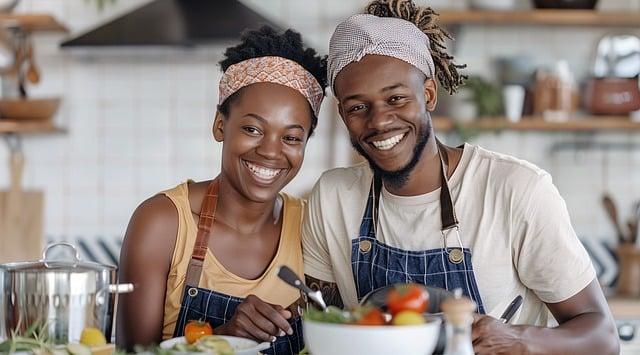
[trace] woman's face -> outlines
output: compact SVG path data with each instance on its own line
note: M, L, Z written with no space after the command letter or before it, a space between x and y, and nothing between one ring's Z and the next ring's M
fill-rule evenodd
M303 162L305 148L312 120L312 114L309 103L298 91L282 85L271 83L256 83L243 88L239 97L230 105L229 116L225 118L219 114L214 124L214 135L217 141L223 141L222 164L222 174L235 189L252 202L267 202L273 200L280 190L296 176Z

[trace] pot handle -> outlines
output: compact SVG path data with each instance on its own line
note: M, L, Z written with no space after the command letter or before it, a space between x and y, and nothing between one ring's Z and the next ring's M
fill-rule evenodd
M79 253L77 249L73 244L66 242L57 242L47 245L44 249L42 255L42 261L47 261L47 255L49 251L55 247L62 246L64 246L72 249L74 253L74 258L76 263L80 262L81 261L79 255Z
M125 283L123 284L114 284L108 285L108 292L111 293L121 294L126 293L131 293L134 289L134 285L131 283Z

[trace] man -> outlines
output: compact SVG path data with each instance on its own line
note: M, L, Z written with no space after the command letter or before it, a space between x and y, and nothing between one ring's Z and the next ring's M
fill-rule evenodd
M352 16L337 27L331 40L328 67L329 83L338 101L338 108L354 147L369 163L327 171L317 183L309 200L303 231L303 246L308 284L322 290L330 303L353 307L369 292L393 283L414 282L449 289L459 288L479 305L473 327L473 348L478 354L515 353L546 353L614 354L619 347L614 324L588 256L572 229L565 204L547 173L527 162L467 144L457 148L440 145L434 135L430 114L437 104L437 77L447 92L454 93L463 80L444 45L446 33L437 26L437 15L429 8L416 7L410 0L379 0L369 4L366 15ZM516 295L524 296L523 305L510 324L503 324L496 319Z

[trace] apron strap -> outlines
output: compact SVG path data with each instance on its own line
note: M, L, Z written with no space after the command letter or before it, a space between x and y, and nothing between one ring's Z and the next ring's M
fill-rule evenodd
M217 204L219 185L219 178L215 178L209 185L203 200L201 204L201 208L199 218L197 235L192 254L186 273L185 286L189 285L194 287L198 287L202 271L204 260L207 252L210 233L213 225Z
M460 224L455 213L454 205L448 183L447 173L447 166L448 156L444 146L440 141L436 139L438 150L438 154L441 165L441 185L440 202L441 212L442 232L456 227ZM373 216L373 223L374 233L376 233L379 208L379 203L382 187L382 180L380 176L376 174L374 174L372 185L374 195Z

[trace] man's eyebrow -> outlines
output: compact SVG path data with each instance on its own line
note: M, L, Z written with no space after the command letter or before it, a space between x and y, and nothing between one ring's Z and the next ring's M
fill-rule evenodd
M407 86L402 83L397 83L385 87L380 90L380 92L385 92L393 90L399 88L406 88ZM342 101L354 100L362 99L364 95L360 94L356 94L348 96Z

